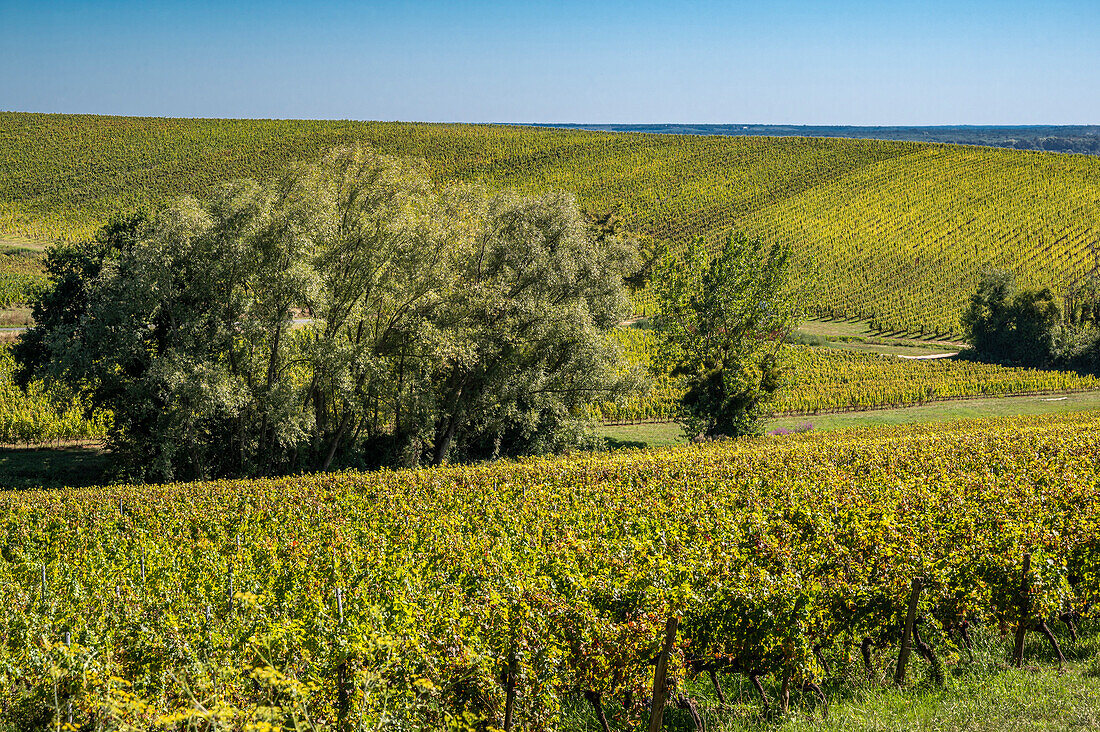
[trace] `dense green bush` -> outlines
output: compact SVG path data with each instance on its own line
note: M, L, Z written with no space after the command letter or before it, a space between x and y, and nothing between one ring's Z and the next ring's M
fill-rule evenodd
M1100 375L1100 327L1092 314L1100 311L1100 288L1079 289L1077 301L1068 303L1068 317L1064 317L1053 292L1046 288L1039 290L1018 290L1013 276L1009 272L995 270L985 273L962 318L963 331L971 347L968 355L989 362L1032 367L1069 369L1088 374Z

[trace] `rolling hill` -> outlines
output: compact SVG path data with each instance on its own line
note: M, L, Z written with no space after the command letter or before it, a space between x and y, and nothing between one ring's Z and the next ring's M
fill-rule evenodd
M115 209L154 206L183 194L202 194L224 180L237 177L267 178L330 147L361 142L389 154L423 157L436 176L532 190L559 188L574 192L583 205L596 210L616 209L630 228L676 243L696 235L715 236L733 227L793 245L798 277L806 289L808 310L813 314L870 319L883 329L943 333L958 330L958 314L983 267L1010 267L1025 284L1063 289L1100 265L1100 158L986 148L875 140L626 134L514 126L329 121L205 120L0 113L0 233L41 239L86 236Z

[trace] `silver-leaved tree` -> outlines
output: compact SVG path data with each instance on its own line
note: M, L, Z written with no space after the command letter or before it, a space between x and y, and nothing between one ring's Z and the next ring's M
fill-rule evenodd
M226 184L206 200L184 199L155 214L118 247L99 247L94 279L80 288L79 312L67 318L46 318L31 339L39 346L35 369L78 386L115 415L110 443L126 473L159 479L270 473L344 465L407 465L556 451L589 444L594 438L583 409L590 401L611 399L636 386L636 379L618 365L618 350L609 332L629 313L623 279L633 265L631 247L619 237L593 236L572 197L561 193L532 196L433 182L423 164L357 148L338 150L267 185L249 181Z

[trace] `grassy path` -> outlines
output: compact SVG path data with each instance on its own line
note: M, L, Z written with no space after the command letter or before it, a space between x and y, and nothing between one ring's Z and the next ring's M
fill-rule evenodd
M776 418L767 423L768 431L780 429L791 430L800 429L809 423L815 431L825 431L929 422L940 422L974 418L1051 414L1069 412L1100 410L1100 391L1056 395L957 400L896 409L874 410ZM604 425L599 431L613 446L656 447L679 443L685 441L679 425L674 423L644 423L631 425Z
M6 234L0 234L0 250L7 248L19 250L29 250L37 252L43 252L50 243L50 242Z

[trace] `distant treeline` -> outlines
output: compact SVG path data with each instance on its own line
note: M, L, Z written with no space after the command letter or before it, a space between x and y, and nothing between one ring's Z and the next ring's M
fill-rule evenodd
M552 127L600 131L735 136L774 136L829 137L927 142L1004 147L1026 150L1100 155L1100 125L1064 126L1045 125L1029 126L830 126L739 124L545 124Z

